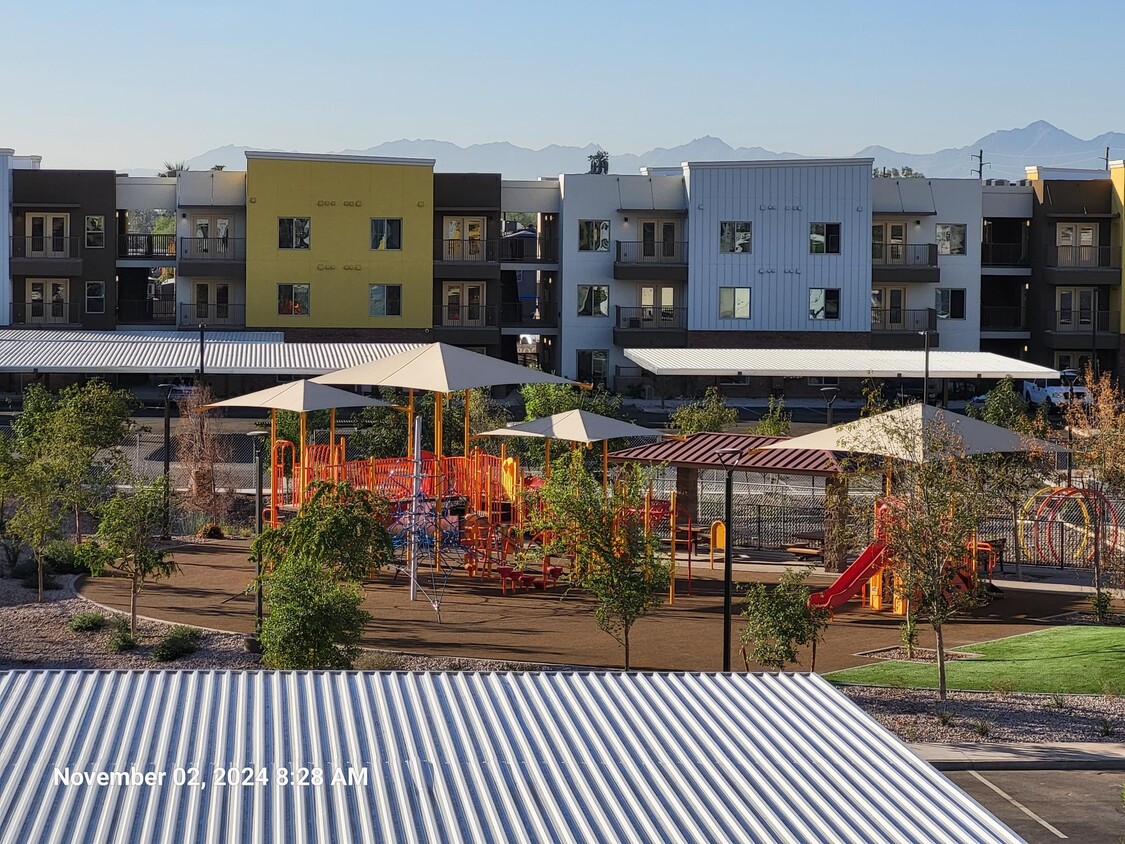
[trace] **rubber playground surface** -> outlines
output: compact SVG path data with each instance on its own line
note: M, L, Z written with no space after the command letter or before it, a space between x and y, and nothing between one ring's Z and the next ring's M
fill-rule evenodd
M373 615L362 644L367 647L437 656L619 668L623 654L617 642L594 625L593 603L587 595L561 587L502 595L499 579L482 579L455 572L440 595L441 621L427 597L439 595L424 576L418 601L410 602L408 578L385 571L366 585L365 609ZM171 622L248 634L253 628L253 599L246 591L254 576L246 541L188 543L174 552L182 571L167 581L146 585L138 599L139 614ZM690 596L685 568L678 571L676 600L635 625L631 639L633 668L659 670L719 670L722 666L722 579L704 563L695 566ZM1083 594L1009 591L1001 598L946 627L946 641L949 648L1047 628L1042 618L1088 607L1088 598ZM898 645L900 617L864 609L854 600L838 610L818 653L816 670L825 672L873 662L859 653ZM98 603L128 612L128 582L115 577L88 578L79 584L80 594ZM778 565L775 572L735 571L736 582L773 581L785 566ZM742 669L739 647L739 590L735 584L733 668ZM835 575L812 575L809 584L820 588L833 582ZM933 636L923 627L920 644L930 646ZM809 670L807 657L797 670Z

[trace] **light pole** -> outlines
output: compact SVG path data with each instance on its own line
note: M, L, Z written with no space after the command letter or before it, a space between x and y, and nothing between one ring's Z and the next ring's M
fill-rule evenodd
M1067 483L1067 487L1072 487L1073 439L1073 431L1072 426L1064 414L1064 421L1066 424L1068 435ZM1061 379L1068 384L1068 410L1073 405L1074 399L1074 386L1079 374L1076 370L1071 369L1067 369L1060 372Z
M820 387L820 391L826 402L826 420L829 427L833 426L833 404L839 392L839 388L832 386Z
M254 448L255 466L255 523L256 535L261 535L263 528L263 462L261 445L267 435L265 430L255 430L248 433ZM260 637L263 619L263 593L261 557L260 552L254 552L255 572L255 621L253 638L247 641L248 649L254 652L260 652Z
M721 448L714 451L726 471L724 503L724 530L725 534L724 551L724 590L723 671L728 673L731 669L730 663L731 657L732 589L732 554L733 534L732 529L733 473L743 455L743 450L736 448Z
M165 389L164 406L163 474L164 483L163 494L163 527L162 540L171 540L170 487L170 452L171 444L170 421L171 395L175 384L160 384L159 387Z

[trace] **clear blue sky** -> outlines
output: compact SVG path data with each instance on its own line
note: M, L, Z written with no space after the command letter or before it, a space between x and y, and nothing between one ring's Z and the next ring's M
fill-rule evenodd
M432 1L135 2L55 0L48 5L7 0L0 32L0 145L45 156L44 166L153 167L228 143L310 151L362 148L398 138L436 138L464 145L503 139L524 146L599 143L612 154L675 145L708 134L732 144L825 155L850 154L871 143L917 153L966 144L994 129L1018 127L1042 118L1082 138L1125 128L1120 90L1110 81L1122 49L1120 5L1109 2L824 2L561 2L457 3Z

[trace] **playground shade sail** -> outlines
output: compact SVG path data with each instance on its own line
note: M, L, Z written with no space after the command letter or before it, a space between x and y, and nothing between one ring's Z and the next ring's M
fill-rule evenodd
M620 438L643 437L663 437L664 432L582 410L572 410L550 416L523 422L509 424L507 427L486 432L480 436L535 437L585 443L594 443Z
M489 386L539 383L576 385L576 383L557 376L442 343L434 343L314 378L320 384L333 384L384 386L440 393L449 393Z
M390 407L387 402L306 380L300 380L206 405L202 409L229 407L259 408L300 412L308 412L343 407Z
M924 462L952 440L965 455L1038 451L1052 452L1063 450L1052 443L1022 436L1006 428L923 404L913 404L908 406L842 425L765 446L763 450L802 449L821 449L859 454L881 455L916 463Z

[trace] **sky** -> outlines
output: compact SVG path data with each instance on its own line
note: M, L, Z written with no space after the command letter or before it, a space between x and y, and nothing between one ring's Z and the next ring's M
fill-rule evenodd
M915 2L805 0L801 2L555 2L551 0L470 4L421 0L394 2L211 0L149 2L52 0L50 15L43 4L0 0L0 75L7 83L0 98L0 146L44 156L44 167L154 167L228 144L318 152L362 148L401 138L434 138L462 145L505 140L524 147L598 144L612 155L677 145L708 134L732 144L814 155L849 155L873 143L913 153L963 146L996 129L1021 127L1040 118L1082 138L1125 129L1121 90L1105 76L1121 51L1118 4L1080 0L1064 4L1026 0Z

